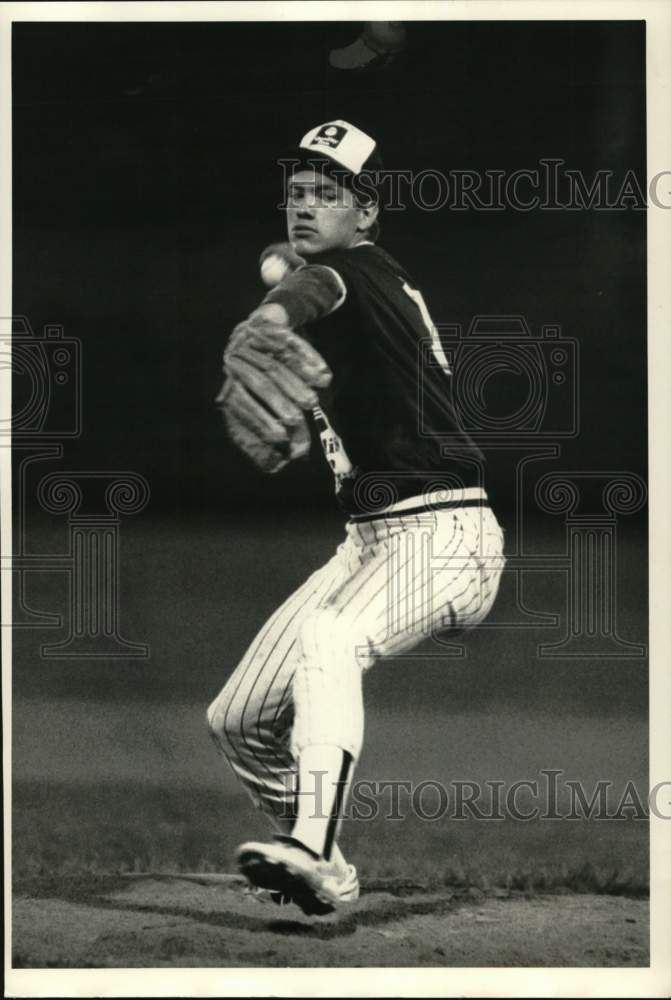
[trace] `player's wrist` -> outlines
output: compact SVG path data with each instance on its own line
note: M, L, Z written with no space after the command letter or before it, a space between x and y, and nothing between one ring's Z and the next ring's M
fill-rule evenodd
M282 325L287 325L289 317L286 309L280 302L268 302L262 304L250 314L249 320L259 319L267 322L276 323Z
M342 305L347 295L345 284L339 274L329 266L317 265L307 265L289 275L266 295L263 305L282 305L288 318L288 323L294 330L326 316Z

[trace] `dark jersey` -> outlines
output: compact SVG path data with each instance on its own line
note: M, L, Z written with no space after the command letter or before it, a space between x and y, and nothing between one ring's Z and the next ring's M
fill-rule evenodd
M452 400L452 375L422 298L410 276L384 249L364 243L350 249L331 251L310 257L309 263L331 267L342 278L347 294L343 304L327 317L309 324L304 331L335 373L330 388L320 391L321 407L352 466L350 473L336 475L338 498L348 514L361 513L377 495L382 505L424 493L428 489L483 486L483 455L461 426Z

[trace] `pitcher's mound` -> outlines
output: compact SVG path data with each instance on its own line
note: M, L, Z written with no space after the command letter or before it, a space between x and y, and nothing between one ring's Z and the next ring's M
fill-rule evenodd
M363 887L361 899L324 918L307 918L293 905L278 907L264 895L249 893L242 879L231 875L146 873L123 876L90 876L37 878L18 885L14 900L13 933L13 967L98 967L429 966L646 966L648 962L648 900L618 896L573 894L525 896L517 893L438 889L404 880L371 880Z

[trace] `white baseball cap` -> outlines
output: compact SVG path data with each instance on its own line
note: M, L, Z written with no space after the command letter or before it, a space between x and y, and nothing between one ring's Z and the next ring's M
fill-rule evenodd
M346 121L338 119L317 126L306 133L299 143L300 150L318 157L325 156L342 168L355 176L359 175L364 168L373 166L373 160L379 160L379 154L375 156L377 145L375 140L357 127Z
M374 190L379 203L382 163L376 141L357 126L341 119L335 119L314 127L304 135L299 144L286 151L282 158L293 164L294 168L309 167L317 168L343 185L356 189L356 179L366 177L366 197Z

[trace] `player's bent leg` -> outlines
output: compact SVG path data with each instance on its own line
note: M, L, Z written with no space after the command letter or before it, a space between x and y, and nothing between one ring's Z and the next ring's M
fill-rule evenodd
M306 746L315 745L337 746L356 762L361 750L364 724L362 689L362 673L368 661L366 639L354 632L349 616L332 605L318 609L305 620L299 632L296 667L293 685L294 709L295 715L291 738L291 746L295 758Z
M363 702L361 686L362 664L357 654L357 641L350 628L347 617L326 602L306 618L299 631L293 688L295 717L291 737L291 748L299 769L298 815L292 834L293 840L326 863L336 862L337 873L334 885L338 886L341 901L354 899L358 894L358 882L351 866L343 866L336 844L350 784L363 739ZM350 895L343 889L348 879L353 879L356 891Z
M217 748L225 757L236 776L250 796L255 806L268 815L280 829L291 827L293 820L295 785L295 765L285 744L267 721L252 727L245 718L243 709L225 689L208 710L208 722L210 733Z
M356 869L345 861L335 841L340 809L349 780L349 770L343 774L344 754L337 748L320 748L317 756L312 752L318 748L308 747L298 763L300 795L296 796L294 759L274 724L265 736L244 726L244 708L240 711L239 705L250 704L240 696L246 686L235 685L235 674L209 713L211 729L225 738L229 762L259 806L274 817L276 826L292 833L288 841L280 838L270 844L254 842L242 844L237 853L239 867L253 885L269 890L277 898L289 898L308 914L326 914L340 903L351 902L359 897L359 885ZM324 832L314 850L309 846L310 836L300 836L301 811L313 815L318 793L308 787L315 770L321 770L325 760L331 763L339 780L330 799L331 782L325 778L323 790ZM298 640L289 680L293 692L300 645ZM288 711L277 716L285 726L292 714ZM280 752L287 763L284 775L280 774ZM299 801L297 823L293 823L297 797ZM266 773L261 773L260 764L264 765Z
M453 626L462 629L482 621L494 601L504 563L501 530L488 507L477 515L463 518L464 511L444 516L431 515L424 520L383 523L366 532L354 526L350 533L350 572L343 584L319 607L305 619L298 636L298 655L293 685L295 713L291 742L293 755L299 762L299 783L301 792L293 837L319 856L328 857L329 844L337 832L353 768L360 753L363 737L362 673L379 657L413 648L433 631ZM314 786L319 775L319 792Z
M383 521L371 530L349 526L349 574L340 587L302 623L298 638L298 655L293 685L295 717L291 740L293 756L298 759L311 747L335 748L357 762L363 739L362 674L377 658L413 648L435 630L470 627L483 619L492 606L504 564L502 532L491 509L486 507L439 514L432 513L425 519ZM336 755L323 753L323 763L332 781L337 763ZM307 829L299 813L301 834Z
M294 724L291 735L292 756L298 763L298 817L289 838L278 838L271 844L252 842L240 845L237 864L252 884L289 895L307 913L329 913L337 904L355 901L360 892L356 869L346 863L336 843L337 835L355 759L360 749L363 732L363 710L361 702L361 667L356 658L344 620L336 622L333 609L325 609L322 602L304 618L298 631L293 679ZM336 708L337 718L331 716ZM345 691L345 673L348 678Z
M462 629L483 620L493 604L505 562L502 532L491 509L484 507L430 515L423 521L413 518L379 523L373 532L351 527L348 541L350 572L342 584L303 621L298 636L297 660L293 686L295 717L290 743L295 758L307 746L323 744L338 747L357 761L363 738L362 674L377 658L413 647L436 630L453 627Z
M292 680L295 667L297 634L303 620L337 584L341 567L336 555L312 576L276 610L257 635L223 689L207 710L207 720L211 736L217 748L225 757L257 807L270 816L279 830L291 830L295 808L295 765L288 743L293 715Z

